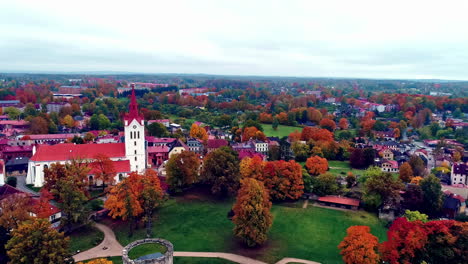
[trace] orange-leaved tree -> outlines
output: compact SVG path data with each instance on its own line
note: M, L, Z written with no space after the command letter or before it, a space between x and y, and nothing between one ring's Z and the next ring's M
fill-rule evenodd
M111 188L106 201L104 207L110 210L109 215L114 218L119 217L130 222L129 234L133 236L133 230L136 219L144 214L147 225L150 225L155 208L162 204L165 196L160 185L160 181L155 172L151 170L147 170L144 175L134 172L118 184Z
M250 247L262 244L267 240L267 234L272 224L271 204L268 193L263 183L252 178L246 178L241 181L241 187L238 192L237 198L233 208L234 213L233 222L235 224L234 231L235 236L239 237Z
M208 139L208 135L205 129L201 127L194 123L195 124L192 124L190 131L190 137L196 138L201 140L205 141Z
M302 166L298 163L292 160L287 162L283 160L273 161L267 162L264 169L263 180L265 185L269 191L272 199L280 201L281 200L291 199L294 200L299 198L303 194L304 190L304 182L302 176Z
M109 264L113 264L113 261L108 260L104 258L98 258L100 259L96 259L86 262L86 264ZM85 264L84 262L78 262L78 264Z
M328 163L327 159L319 157L320 156L312 156L308 158L306 162L306 169L307 167L309 173L312 175L316 176L325 173L328 169Z
M115 181L115 176L117 172L113 162L106 154L101 153L94 156L94 160L90 165L92 168L92 172L94 172L95 178L102 181L102 189L104 192L105 185L108 184L112 185Z
M378 244L378 238L371 234L369 226L352 226L347 229L347 235L339 245L338 248L341 249L340 253L342 256L344 263L349 264L375 264L379 263L379 256L377 252Z
M265 163L258 155L255 155L255 156L251 158L247 157L241 160L240 165L239 164L240 169L240 173L242 178L248 178L248 177L257 179L258 180L263 180L263 175L264 171Z
M34 204L33 209L33 210L38 218L47 218L51 215L53 211L49 201L53 199L53 195L45 188L41 188L40 193L40 199Z
M345 118L341 118L339 121L338 127L339 126L341 130L347 130L349 126L349 123L347 119Z
M0 201L1 214L0 215L0 226L1 226L8 230L16 229L20 223L31 218L29 213L30 209L30 196L23 193L16 193L8 196Z
M414 175L413 176L413 171L410 164L408 162L404 162L400 167L399 172L399 179L406 183L411 182L412 179Z
M321 120L319 124L321 127L330 131L334 131L336 128L336 124L333 120L328 118L325 118Z

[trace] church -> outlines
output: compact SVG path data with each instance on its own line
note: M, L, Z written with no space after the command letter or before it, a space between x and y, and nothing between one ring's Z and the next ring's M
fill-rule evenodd
M33 148L33 155L29 161L26 182L28 184L32 184L36 187L42 187L44 183L44 170L54 163L59 163L64 164L73 159L78 159L92 163L96 154L104 154L112 160L117 173L115 177L116 183L128 174L135 171L142 172L146 169L146 151L144 117L139 113L133 84L132 89L129 111L124 117L124 143L85 144L78 144L68 143L53 145L39 145ZM94 182L92 169L88 175L90 182Z

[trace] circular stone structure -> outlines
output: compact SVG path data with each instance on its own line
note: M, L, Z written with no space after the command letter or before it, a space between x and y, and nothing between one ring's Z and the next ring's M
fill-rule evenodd
M158 238L149 238L145 239L139 240L133 242L129 244L123 249L122 254L122 259L124 264L173 264L173 253L174 251L172 243L166 240ZM128 253L134 248L144 244L159 244L165 246L167 250L162 256L151 258L141 259L137 259L133 260L128 257Z

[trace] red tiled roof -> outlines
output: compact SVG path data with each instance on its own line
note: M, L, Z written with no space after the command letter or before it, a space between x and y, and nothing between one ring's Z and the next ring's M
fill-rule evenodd
M212 139L207 141L207 148L218 148L229 145L228 144L228 141L227 141L223 139Z
M33 147L34 146L9 146L4 148L3 152L17 152L28 151L32 151Z
M131 172L130 165L130 161L128 160L120 160L118 161L113 161L114 168L116 173L126 173ZM97 170L97 163L93 162L88 165L92 168L88 173L88 174L92 175L96 174Z
M149 154L150 153L154 153L169 152L169 148L166 146L152 146L147 148Z
M354 206L359 206L360 202L359 200L348 198L336 196L325 196L323 197L319 197L318 201L323 202L327 202L331 203L347 205Z
M0 186L0 200L4 199L5 198L10 195L17 193L23 193L22 191L18 189L7 184L2 185L4 186Z
M72 158L91 159L97 154L106 154L110 158L125 157L125 143L114 143L92 144L79 144L77 145L69 143L64 144L59 144L50 146L46 145L42 145L38 148L36 152L30 160L33 161L57 161L68 160Z
M19 126L28 125L29 123L29 122L22 120L0 120L0 125L15 125Z
M38 140L55 139L65 139L72 138L75 136L80 136L80 134L37 134L33 135L26 135L32 140Z

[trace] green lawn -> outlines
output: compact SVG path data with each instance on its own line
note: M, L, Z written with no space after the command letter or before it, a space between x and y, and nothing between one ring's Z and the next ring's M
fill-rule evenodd
M364 170L355 169L350 167L349 161L343 161L329 160L328 163L330 168L329 171L330 172L338 176L339 175L344 175L344 176L350 171L355 175L362 175L364 171Z
M34 187L34 185L32 184L27 184L26 187L31 190L35 192L39 192L42 187Z
M383 225L374 215L364 212L349 212L313 207L305 209L289 204L277 205L273 206L274 223L270 232L268 242L262 247L253 249L245 248L232 234L233 224L226 216L232 205L232 201L188 200L179 198L169 200L165 206L159 210L157 219L153 226L154 236L163 238L172 242L176 251L214 251L235 253L261 260L269 263L273 263L284 257L293 257L317 261L323 263L342 263L337 246L343 238L348 227L354 225L370 225L373 234L381 240L385 237L386 230ZM112 227L122 245L126 245L131 242L145 237L144 227L137 230L132 238L128 237L128 224L120 222ZM187 259L184 263L194 263Z
M266 136L273 137L277 137L281 138L285 136L289 136L289 134L297 130L297 131L301 132L303 128L299 127L289 126L279 125L277 129L278 130L275 130L273 129L271 124L262 124L263 129Z
M133 248L128 252L128 257L133 260L143 256L155 253L159 253L163 254L166 253L167 249L166 247L160 244L152 243L148 243L150 244L143 244Z
M70 252L74 253L78 250L82 251L81 252L96 246L103 240L104 236L102 232L96 228L91 226L86 226L74 231L70 235Z

